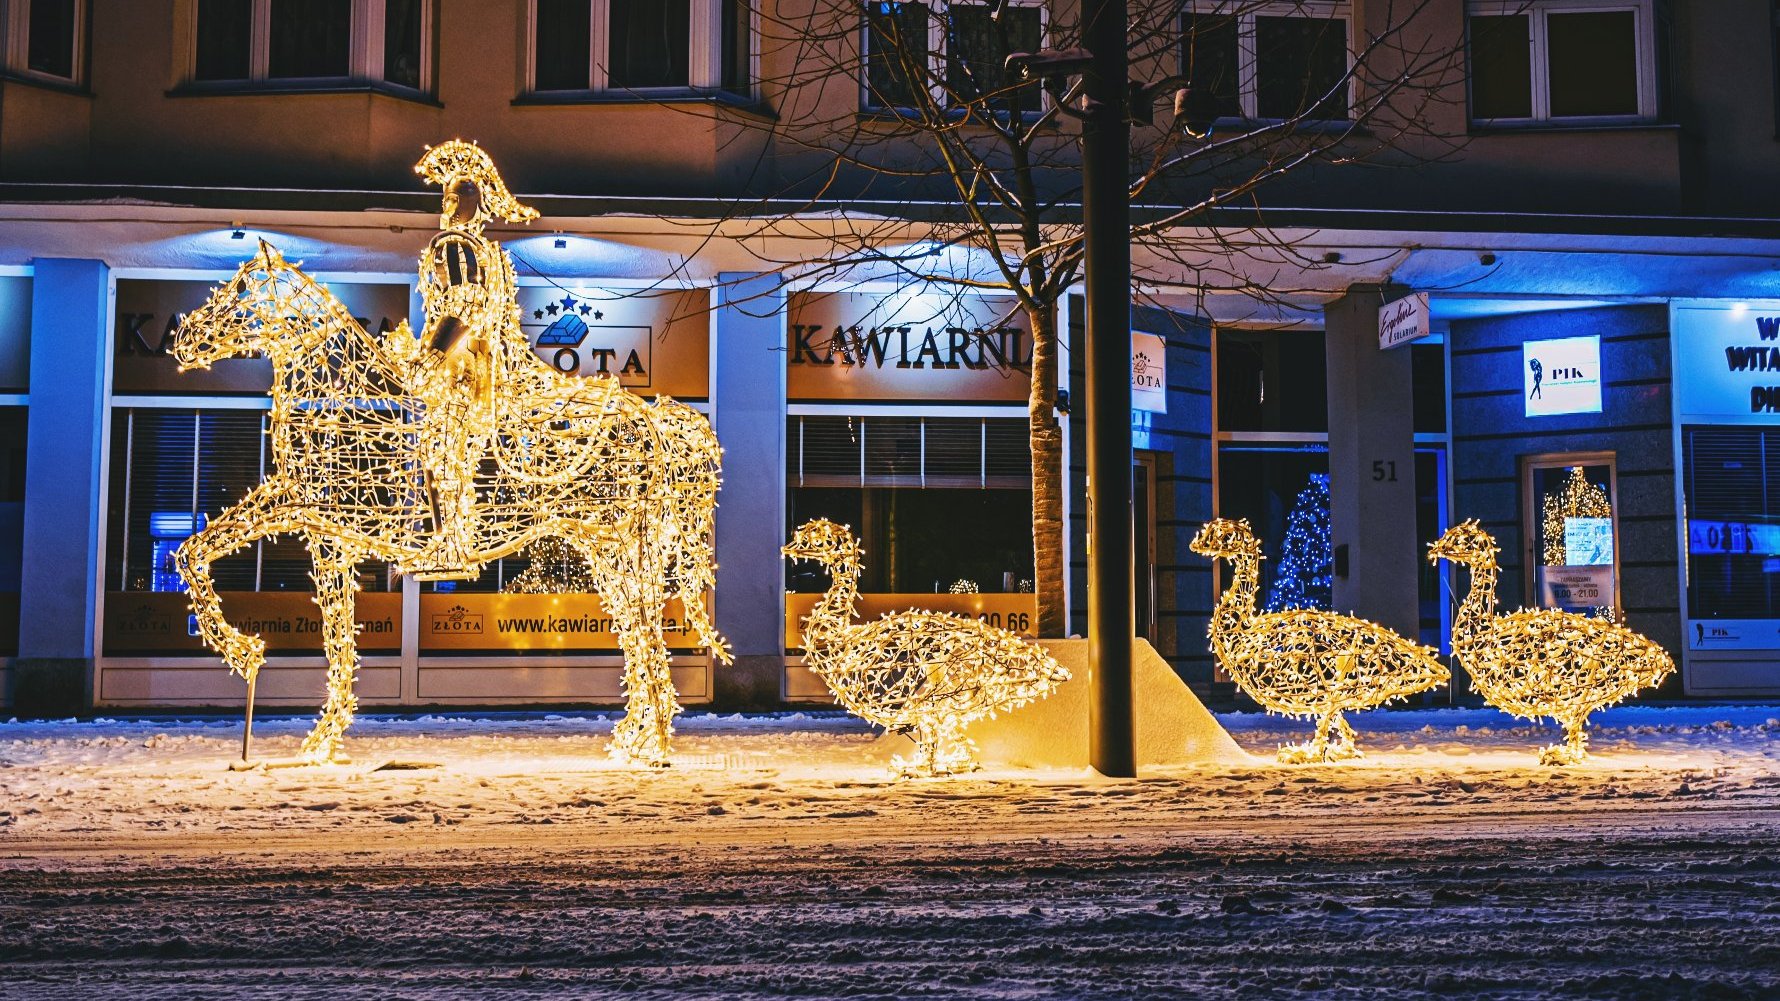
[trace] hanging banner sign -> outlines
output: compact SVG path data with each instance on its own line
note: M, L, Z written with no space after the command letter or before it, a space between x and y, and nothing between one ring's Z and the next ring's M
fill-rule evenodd
M172 351L174 335L186 312L206 303L216 282L185 280L119 279L117 283L114 336L113 392L117 394L265 394L271 386L271 362L258 355L217 361L211 368L180 372ZM407 285L330 282L326 286L351 312L361 325L374 336L388 334L410 316L411 294Z
M450 593L421 593L419 643L421 652L480 652L532 650L563 652L618 651L619 638L598 597L592 594ZM669 648L688 648L700 645L678 599L671 600L665 610L662 629Z
M1695 650L1780 650L1780 619L1708 619L1704 620L1690 620L1687 626L1689 646Z
M912 294L792 293L788 303L788 397L793 401L1025 402L1028 398L1032 346L1030 324L1014 298L928 292Z
M856 614L861 621L873 621L887 614L915 609L964 615L1029 638L1036 638L1037 619L1036 596L1030 593L865 593L858 596ZM802 622L824 595L817 593L787 593L786 598L785 644L787 650L802 649Z
M1539 567L1537 573L1540 592L1540 602L1543 607L1576 610L1615 606L1614 574L1612 565L1560 566Z
M645 396L661 394L681 399L705 400L710 393L710 291L703 289L646 290L629 291L550 285L519 286L520 322L538 357L560 372L584 376L615 375L624 387Z
M23 276L0 276L0 392L28 392L30 347L32 279Z
M1688 520L1688 552L1694 555L1747 555L1780 556L1780 525L1772 524Z
M1378 311L1379 346L1381 350L1387 350L1427 337L1431 331L1431 317L1428 293L1415 293L1402 299L1396 300L1381 307Z
M1525 342L1523 346L1523 367L1525 416L1530 417L1602 412L1602 399L1599 336L1577 337Z
M1780 314L1765 315L1749 309L1687 308L1675 310L1675 387L1683 421L1763 418L1776 419L1780 412Z
M103 622L104 651L108 655L189 653L210 654L200 638L188 596L182 592L124 592L106 594ZM321 653L323 643L320 611L310 593L278 591L274 592L221 592L219 596L226 621L242 632L262 636L270 653ZM398 651L401 644L401 595L396 592L361 592L355 597L354 614L358 627L357 646L365 652Z
M1163 338L1154 334L1132 331L1131 376L1132 409L1154 413L1166 413L1166 346Z

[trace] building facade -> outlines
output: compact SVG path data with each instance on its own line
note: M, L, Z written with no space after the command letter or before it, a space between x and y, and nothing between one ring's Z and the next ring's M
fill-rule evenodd
M243 689L192 636L171 552L264 475L267 368L251 359L180 374L167 351L176 322L264 240L323 280L371 331L420 322L414 261L436 227L438 203L410 169L425 144L459 136L481 141L540 220L498 232L519 269L524 327L546 364L690 402L710 416L725 450L715 611L739 663L717 668L688 644L677 652L677 679L686 702L755 707L823 698L822 685L798 666L797 619L825 581L783 564L778 549L795 523L822 515L854 525L866 548L864 611L923 603L1030 630L1034 619L1027 409L1033 331L1011 298L992 289L941 293L890 274L786 281L772 262L796 261L836 228L907 249L948 203L931 190L890 198L881 181L810 172L810 153L767 125L815 109L869 118L894 84L871 67L819 93L792 81L806 0L754 6L739 0L149 0L5 1L0 118L0 422L9 446L0 516L0 638L10 703L20 711L234 705ZM1683 671L1668 694L1709 697L1780 695L1780 207L1775 6L1765 3L1440 0L1402 31L1450 51L1460 70L1423 109L1428 129L1402 143L1409 166L1310 164L1203 222L1268 237L1289 253L1230 253L1217 286L1196 287L1180 262L1137 251L1140 272L1181 278L1142 288L1132 317L1139 628L1197 689L1221 691L1203 636L1220 577L1185 544L1210 516L1247 517L1268 548L1262 601L1353 610L1444 649L1461 579L1422 555L1443 528L1474 517L1502 544L1502 603L1613 609L1672 652ZM535 552L490 566L478 580L423 582L368 565L360 578L361 699L369 706L586 704L618 699L617 645L572 567ZM1384 0L1229 3L1175 3L1143 71L1187 79L1186 119L1236 132L1270 120L1282 95L1344 71L1393 15ZM216 566L231 619L269 639L262 703L313 704L322 687L307 560L298 539L261 542ZM826 41L870 52L873 18L925 17L937 66L1001 54L970 30L988 4L860 4L858 30ZM1060 400L1067 432L1067 553L1074 630L1085 588L1083 427ZM1014 2L1005 22L1030 42L1069 24L1070 7ZM1071 397L1080 400L1080 300L1066 295L1057 316Z

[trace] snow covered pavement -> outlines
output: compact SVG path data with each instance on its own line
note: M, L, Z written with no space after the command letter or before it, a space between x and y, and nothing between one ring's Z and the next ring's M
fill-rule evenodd
M239 721L22 722L0 725L0 997L198 995L479 997L562 988L643 996L1075 997L1415 995L1434 990L1478 997L1780 997L1780 712L1774 707L1617 708L1597 715L1588 766L1556 772L1532 764L1556 732L1483 710L1375 712L1355 718L1367 759L1329 767L1278 767L1270 750L1303 729L1259 714L1220 717L1255 760L1247 765L1168 770L1127 782L1072 772L991 771L949 780L892 781L870 731L840 715L685 718L674 768L656 773L615 767L602 754L610 717L364 718L349 735L352 765L234 772ZM256 754L291 754L308 720L256 723Z

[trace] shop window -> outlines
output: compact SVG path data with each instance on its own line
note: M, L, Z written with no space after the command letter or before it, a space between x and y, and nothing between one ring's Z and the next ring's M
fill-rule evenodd
M256 410L182 410L135 408L114 410L111 465L106 574L108 591L181 593L185 589L172 558L181 543L237 502L262 479L266 461L265 414ZM220 591L310 591L310 561L302 539L288 536L254 543L214 564L212 574ZM390 591L393 582L385 564L369 561L360 565L359 587L368 591Z
M1045 32L1045 7L1032 3L1016 2L1001 4L999 14L992 3L870 1L864 5L865 74L862 104L871 109L912 108L929 102L940 107L961 107L985 101L991 112L1038 111L1041 99L1036 85L1018 85L1005 72L1005 59L1010 53L1043 49Z
M1328 428L1327 379L1326 357L1323 332L1262 331L1220 327L1216 333L1217 404L1219 432L1326 433Z
M1656 117L1657 92L1656 9L1651 0L1614 3L1595 0L1473 0L1468 9L1471 117L1477 122L1510 124L1583 119L1648 119Z
M1247 520L1264 547L1268 559L1262 560L1259 600L1270 612L1291 608L1331 608L1334 560L1331 531L1329 462L1326 444L1225 443L1220 445L1218 455L1218 516Z
M28 407L5 407L0 409L0 440L7 443L0 451L0 656L11 656L17 653L20 590L22 575L22 551L25 496L25 448Z
M204 84L273 84L287 86L318 82L333 85L346 81L373 81L419 92L429 86L432 3L427 0L197 0L191 80Z
M824 517L850 526L866 552L860 589L866 593L945 593L958 581L969 581L981 593L1021 593L1032 588L1031 490L892 487L792 487L788 495L786 537L807 520ZM830 585L826 573L813 564L787 560L786 589L802 593L823 592Z
M1692 620L1770 620L1780 618L1780 430L1757 428L1687 428L1683 429L1684 484L1687 520L1687 573L1688 617Z
M1536 456L1522 461L1523 531L1529 546L1527 583L1536 606L1614 617L1619 607L1617 572L1618 542L1613 455L1603 454Z
M1188 120L1210 122L1223 118L1345 120L1349 115L1351 54L1348 4L1344 3L1285 3L1233 4L1203 0L1190 4L1182 19L1180 67L1188 82Z
M1446 364L1444 344L1437 340L1428 339L1410 344L1413 394L1413 428L1417 435L1443 435L1446 431Z
M792 416L788 425L787 466L792 483L802 486L889 486L1024 488L1030 483L1030 449L1027 423L1024 419L921 417L858 417L839 415Z
M750 0L531 0L531 90L548 94L653 92L685 90L716 90L752 97L754 13Z
M85 20L89 9L85 0L12 0L4 8L6 17L5 36L8 41L6 57L7 69L19 75L66 83L79 83L83 75Z

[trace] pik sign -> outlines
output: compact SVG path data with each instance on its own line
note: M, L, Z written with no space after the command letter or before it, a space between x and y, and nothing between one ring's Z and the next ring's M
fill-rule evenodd
M1675 309L1675 380L1677 397L1683 420L1720 421L1727 419L1758 422L1780 420L1780 310L1684 307Z
M1602 391L1599 337L1593 335L1524 342L1522 365L1525 416L1532 417L1602 412Z
M1028 399L1032 343L1029 322L1013 298L931 292L888 294L803 292L791 295L788 304L787 390L791 401L916 401L958 403L1024 402Z

